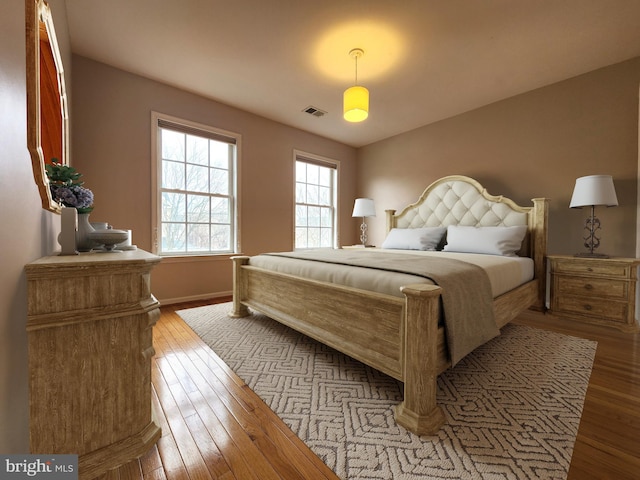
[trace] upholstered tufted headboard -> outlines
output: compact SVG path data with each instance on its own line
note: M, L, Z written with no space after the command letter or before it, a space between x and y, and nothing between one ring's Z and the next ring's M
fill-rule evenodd
M413 228L456 225L475 226L503 226L528 225L528 232L519 255L531 257L534 261L536 277L544 288L547 229L548 201L543 198L533 199L533 206L529 207L520 206L510 199L500 196L490 195L480 183L466 176L455 175L441 178L428 186L417 202L406 207L398 213L394 210L387 210L387 232L394 228Z
M417 202L408 206L395 216L395 228L414 228L428 226L464 225L469 226L502 226L527 225L527 219L530 208L523 208L518 206L511 200L490 195L486 191L479 183L472 179L458 176L442 178L429 186Z

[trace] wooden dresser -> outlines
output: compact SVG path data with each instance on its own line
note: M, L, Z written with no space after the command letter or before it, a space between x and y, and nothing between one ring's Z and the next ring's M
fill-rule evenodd
M551 277L550 296L550 313L580 321L614 327L627 332L635 332L640 330L635 319L636 299L637 268L640 263L640 259L630 258L598 258L552 255L548 257Z
M159 438L161 433L152 417L151 382L151 359L154 354L152 329L160 315L159 304L150 292L150 272L161 258L143 251L139 250L119 253L92 253L69 256L44 257L26 266L28 289L28 316L27 323L30 402L30 451L35 454L77 454L80 479L92 479L143 455Z

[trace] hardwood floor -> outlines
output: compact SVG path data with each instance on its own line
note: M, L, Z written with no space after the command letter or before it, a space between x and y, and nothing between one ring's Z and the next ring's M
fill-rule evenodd
M282 422L186 325L174 311L186 305L163 308L161 318L154 330L156 354L152 377L156 410L163 434L157 446L140 461L143 478L156 479L285 479L335 479L335 475Z
M104 476L104 480L119 479L287 479L333 479L337 478L280 420L186 325L174 311L206 304L201 302L163 307L161 317L154 330L155 356L152 369L154 402L163 434L157 445L141 459ZM600 479L640 479L640 334L628 334L597 326L585 325L534 312L527 312L516 319L518 323L599 341L568 479L573 480Z
M586 397L569 473L568 480L607 479L640 479L640 334L623 333L611 328L585 324L533 312L525 312L514 322L598 341L598 345Z

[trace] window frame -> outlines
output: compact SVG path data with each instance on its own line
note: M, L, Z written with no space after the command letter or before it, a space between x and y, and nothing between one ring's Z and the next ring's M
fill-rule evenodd
M292 243L295 250L303 250L311 248L336 248L340 245L339 218L339 213L340 197L339 193L340 187L340 167L341 169L340 161L300 150L294 149L293 156L293 222ZM332 243L332 247L296 247L296 212L298 203L296 194L297 178L297 167L295 163L299 161L330 168L334 170L332 208L333 208Z
M191 259L199 257L208 258L234 255L241 251L240 247L239 214L240 210L239 175L241 152L241 135L237 133L215 127L153 111L151 115L152 159L151 163L152 171L152 206L151 225L152 253L167 259ZM160 247L162 216L162 155L161 138L158 130L164 127L170 129L174 124L177 131L191 132L197 135L198 131L204 133L203 137L212 139L229 140L230 144L235 143L235 156L231 159L230 178L230 190L229 197L231 204L231 244L229 250L221 251L167 252L161 252Z

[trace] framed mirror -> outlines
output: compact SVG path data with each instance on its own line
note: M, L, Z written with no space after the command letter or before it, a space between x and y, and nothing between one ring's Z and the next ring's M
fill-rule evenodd
M43 208L53 212L60 213L61 208L52 198L46 173L45 165L55 161L65 165L69 163L68 152L68 109L63 66L50 9L45 0L25 0L26 32L26 76L27 98L27 141L32 163L34 178L39 190Z

